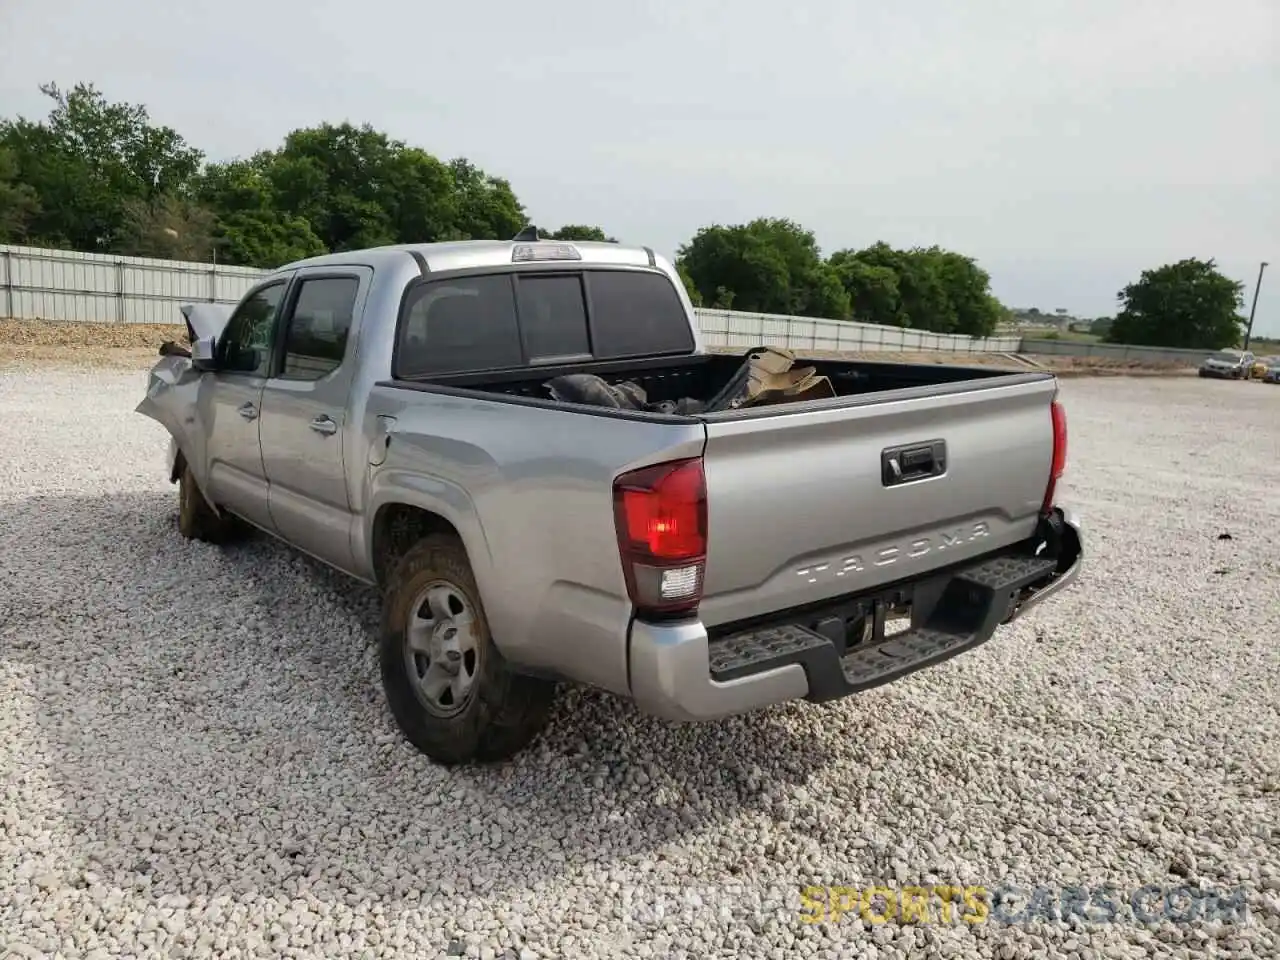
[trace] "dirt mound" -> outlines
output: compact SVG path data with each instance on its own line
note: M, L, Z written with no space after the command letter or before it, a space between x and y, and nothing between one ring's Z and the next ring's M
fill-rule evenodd
M0 363L50 363L79 366L142 367L155 359L161 344L167 340L186 343L187 333L184 324L118 324L9 320L0 320Z

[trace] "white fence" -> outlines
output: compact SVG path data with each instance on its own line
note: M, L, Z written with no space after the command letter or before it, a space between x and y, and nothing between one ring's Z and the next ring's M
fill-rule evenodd
M235 303L263 271L239 267L0 245L0 318L122 323L180 323L177 306L192 301Z
M235 303L265 271L250 268L0 245L0 317L83 322L136 323L176 323L178 305L192 301ZM719 310L699 309L696 317L709 347L748 347L763 343L812 350L928 350L1004 352L1017 351L1021 341L1018 337L978 339L921 332L871 324Z
M1021 337L998 337L982 339L917 331L895 327L855 322L706 309L695 310L701 331L708 346L749 347L766 343L803 350L872 351L1017 352L1021 343Z
M1141 346L1080 341L1023 338L1021 352L1043 355L1051 355L1104 358L1148 362L1167 362L1196 367L1213 351Z
M0 316L23 320L56 320L122 324L171 324L178 320L178 306L192 301L235 303L265 271L232 266L118 256L0 245ZM708 347L752 347L761 342L799 349L834 349L838 351L918 351L1011 352L1019 348L1020 337L977 339L838 320L813 320L808 317L753 314L727 310L698 310L698 322Z
M0 318L88 322L168 324L178 322L178 305L190 302L235 303L265 271L242 267L0 245ZM698 309L697 320L709 347L746 347L767 343L801 350L1019 352L1198 363L1204 352L1032 339L1010 336L979 339L854 322L706 309Z

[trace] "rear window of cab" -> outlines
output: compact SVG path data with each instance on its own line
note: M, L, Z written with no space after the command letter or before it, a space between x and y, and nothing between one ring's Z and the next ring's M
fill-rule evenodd
M560 272L513 271L426 280L414 286L406 296L397 333L395 377L410 378L514 368L531 365L688 353L694 349L694 339L684 307L670 279L660 271L584 270Z

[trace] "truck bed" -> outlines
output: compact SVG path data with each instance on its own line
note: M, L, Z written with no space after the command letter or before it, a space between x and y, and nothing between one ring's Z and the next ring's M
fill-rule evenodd
M1053 375L942 365L798 359L831 378L837 397L686 416L565 403L545 398L544 382L566 372L592 372L616 383L627 379L645 388L651 401L712 397L743 362L736 356L699 355L522 371L384 382L402 396L419 391L449 408L451 421L432 420L431 430L456 434L468 419L483 421L489 442L537 459L510 474L555 473L543 478L563 491L554 514L584 519L600 512L600 506L574 508L577 487L568 478L594 460L610 477L644 463L701 453L706 476L709 534L701 617L708 626L731 624L920 576L1001 550L1034 534L1050 471L1053 446L1050 409L1057 387ZM897 451L915 458L925 447L923 467L904 460L906 475L895 480L886 473ZM537 525L550 507L521 511L520 526ZM508 412L464 401L497 400ZM529 545L555 539L549 530Z
M685 397L705 402L725 387L743 364L743 355L705 354L691 356L589 363L542 367L533 375L528 369L511 372L482 372L391 381L396 385L441 392L479 392L558 405L548 398L544 385L555 377L572 373L592 373L613 384L629 381L644 389L650 402L675 401ZM890 391L926 390L933 395L968 389L976 382L1047 379L1047 374L974 366L796 358L796 367L814 367L819 375L829 378L839 399L870 397ZM714 419L775 415L796 410L795 403L776 406L700 414L696 417ZM803 408L831 407L833 400L803 402ZM618 414L617 410L602 407L600 412Z

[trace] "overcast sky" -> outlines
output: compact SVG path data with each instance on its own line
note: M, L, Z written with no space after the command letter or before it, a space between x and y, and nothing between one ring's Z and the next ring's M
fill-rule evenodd
M1143 269L1185 257L1215 257L1224 271L1246 283L1246 312L1260 259L1275 263L1260 300L1256 329L1280 335L1280 2L1270 0L900 0L894 4L861 0L665 0L489 0L464 4L424 0L225 0L202 4L155 0L0 0L0 114L45 115L38 83L92 81L111 99L146 103L157 121L173 126L215 160L276 146L288 130L325 121L366 122L444 158L461 155L510 180L537 224L597 223L624 241L649 244L670 254L702 225L786 215L814 230L825 252L884 240L896 245L941 244L979 258L1004 302L1093 316L1114 313L1116 291Z

